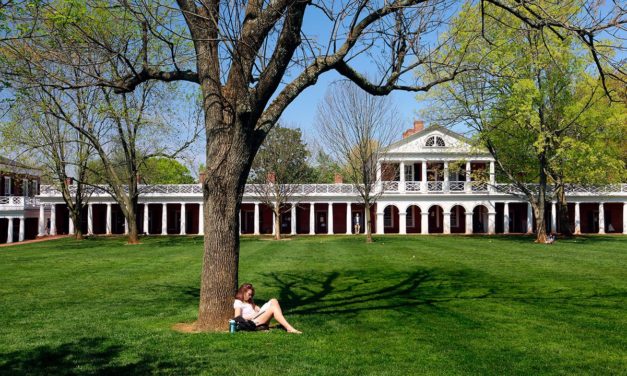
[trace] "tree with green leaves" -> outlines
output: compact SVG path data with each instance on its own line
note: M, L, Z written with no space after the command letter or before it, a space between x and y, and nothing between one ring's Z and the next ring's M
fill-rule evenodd
M308 163L309 152L306 145L303 141L300 129L285 128L277 124L268 135L265 142L260 148L252 165L248 188L265 204L272 209L274 224L274 236L276 240L281 240L281 215L291 210L291 205L295 205L294 196L303 194L300 184L307 182L312 174L312 170Z
M151 81L191 83L200 86L204 114L206 178L203 184L205 241L198 321L194 325L194 330L225 330L232 311L231 299L237 287L239 254L238 212L248 174L257 151L288 105L327 72L336 71L373 95L385 95L394 90L425 91L458 75L466 68L448 55L438 53L443 46L431 42L457 3L447 0L409 0L340 2L296 0L222 2L218 0L106 1L51 0L38 2L11 20L11 38L0 41L4 48L12 49L17 38L29 47L20 51L23 59L32 62L31 68L43 72L39 76L48 78L47 83L66 89L95 85L113 88L117 94L131 93ZM601 12L579 12L584 17L556 18L549 12L527 12L528 7L535 9L535 1L485 0L486 4L503 9L535 28L550 28L585 40L591 53L598 57L604 56L595 44L597 35L625 24L623 8L615 6ZM69 82L56 72L58 67L76 68L87 75L81 82ZM365 76L369 69L358 64L365 59L373 62L379 74L371 80ZM30 33L33 24L54 25L55 33ZM319 32L303 27L306 18L315 17ZM82 59L84 51L98 51L98 59ZM21 73L8 70L6 76L18 81ZM48 69L44 61L54 62L54 69ZM598 66L600 70L608 68L603 60ZM116 69L101 69L112 63ZM423 74L412 74L421 66Z
M599 78L592 80L585 70L593 63L582 53L583 48L576 38L558 35L550 28L538 30L502 9L490 10L491 17L501 22L485 24L476 6L465 7L453 24L451 33L456 36L456 44L466 52L463 57L467 63L476 62L476 68L460 75L455 82L445 84L432 92L433 105L427 112L440 122L447 124L464 123L476 131L479 144L487 147L495 159L500 170L533 207L537 234L536 241L546 242L545 206L550 196L550 183L557 182L562 219L567 211L563 186L570 178L564 174L572 162L568 149L577 141L583 143L602 139L608 135L607 128L617 124L615 120L593 118L589 115L594 111L601 111L605 105L603 83ZM553 4L542 2L543 7L557 14L571 14L573 4ZM596 175L596 181L601 182L601 175ZM583 92L582 87L593 88ZM606 168L614 168L611 162Z

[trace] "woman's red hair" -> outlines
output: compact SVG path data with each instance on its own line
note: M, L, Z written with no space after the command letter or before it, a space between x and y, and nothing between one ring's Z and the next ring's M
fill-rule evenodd
M251 304L254 307L253 297L255 293L255 291L253 285L249 283L243 283L239 288L236 294L235 295L235 299ZM252 292L251 297L249 301L245 301L244 298L245 292L249 290L253 291Z

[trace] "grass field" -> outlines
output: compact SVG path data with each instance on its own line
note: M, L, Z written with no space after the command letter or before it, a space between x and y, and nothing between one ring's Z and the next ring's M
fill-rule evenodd
M174 323L194 321L197 311L202 250L202 238L147 238L138 246L127 246L122 239L63 240L0 248L0 374L103 374L330 375L484 374L511 375L560 374L627 374L627 237L590 237L559 241L553 245L536 245L526 237L376 237L376 243L367 246L359 237L306 237L277 241L248 238L241 241L240 280L255 283L257 304L275 296L282 304L287 317L304 335L291 335L277 329L258 333L181 334L170 329Z

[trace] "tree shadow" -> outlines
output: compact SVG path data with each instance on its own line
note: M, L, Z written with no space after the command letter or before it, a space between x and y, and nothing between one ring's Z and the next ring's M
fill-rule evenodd
M158 370L175 368L174 363L164 362L150 356L144 356L139 360L124 364L117 364L116 360L124 350L123 346L107 344L106 338L83 338L76 341L63 344L55 347L49 346L42 346L26 350L0 354L0 375L26 374L31 375L130 375L153 373Z

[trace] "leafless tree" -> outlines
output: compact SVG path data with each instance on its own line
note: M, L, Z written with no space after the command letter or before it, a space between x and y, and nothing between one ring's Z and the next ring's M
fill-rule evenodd
M401 120L398 115L398 111L389 97L371 95L349 81L340 81L333 84L328 91L323 101L318 107L316 122L316 127L326 148L337 161L342 165L349 181L353 183L358 192L365 207L365 230L367 242L372 242L372 235L370 219L370 209L384 191L382 186L384 175L390 175L395 176L397 172L391 164L386 163L385 147L390 144L400 133Z
M149 1L139 0L101 3L88 0L84 8L74 9L51 1L29 10L31 17L27 21L22 14L13 23L17 37L27 35L29 48L22 51L36 65L45 60L82 69L89 78L79 83L64 82L53 69L44 73L61 88L96 85L113 87L117 93L130 93L147 81L184 81L198 84L202 92L206 141L206 179L204 183L205 251L201 281L199 315L195 330L224 330L232 313L231 298L237 286L239 252L238 213L248 173L256 152L267 134L289 104L324 73L334 70L373 95L385 95L394 90L425 91L437 84L452 79L466 68L457 60L449 59L433 41L433 35L452 13L457 2L450 0L403 0L383 1L349 0L340 1L278 0L231 1L205 0ZM603 50L595 47L596 35L622 27L625 23L623 9L616 5L609 10L621 14L611 18L599 17L581 23L579 18L554 18L549 14L520 10L536 1L485 0L491 5L503 7L537 27L546 27L588 39L590 52L599 57ZM68 57L80 55L89 50L100 51L99 58L79 64ZM50 43L50 31L40 32L41 27L30 27L32 22L53 26L61 43ZM373 61L377 71L374 80L369 80L362 69L364 61ZM317 32L303 27L306 15L316 18ZM115 64L115 70L96 69L102 62ZM12 49L12 43L6 39L1 42L4 48ZM89 17L98 8L98 18ZM599 69L605 69L604 61L600 60ZM416 70L430 75L415 74Z

